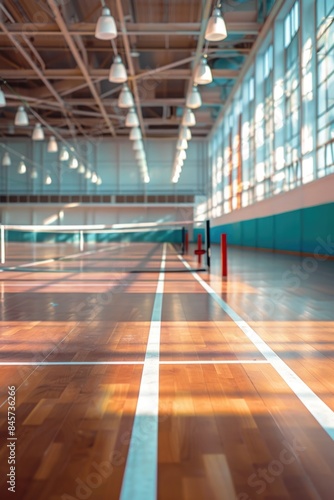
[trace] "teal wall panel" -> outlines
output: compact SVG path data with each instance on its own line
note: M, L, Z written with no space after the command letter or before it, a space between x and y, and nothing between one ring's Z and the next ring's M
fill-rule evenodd
M314 207L303 209L302 230L303 234L302 251L308 253L313 253L320 243L330 241L334 241L334 203L331 204L321 205ZM331 251L327 248L326 250L326 245L320 244L320 248L317 251L325 254Z
M274 236L275 226L275 221L274 216L265 217L257 220L257 248L273 249L275 242Z
M301 216L302 218L301 210L297 210L295 211L287 212L280 214L275 215L275 230L274 235L275 245L275 249L280 250L287 250L297 252L301 252L302 231Z
M260 218L236 222L231 224L216 226L211 229L211 237L212 243L220 243L220 233L227 233L228 244L249 247L261 248L275 250L310 253L316 252L334 256L334 203L328 204L320 205Z
M241 241L242 246L253 247L257 247L257 220L255 219L250 219L252 220L242 221L241 223L242 239L242 243Z

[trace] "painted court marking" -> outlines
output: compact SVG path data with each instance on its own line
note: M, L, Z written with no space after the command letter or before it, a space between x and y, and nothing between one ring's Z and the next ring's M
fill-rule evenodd
M155 500L157 496L157 473L158 451L158 420L159 398L159 368L161 321L164 286L164 273L166 261L166 244L164 244L160 270L153 308L150 328L144 364L139 393L131 438L121 491L120 500Z
M107 366L120 365L143 365L146 361L125 361L68 361L70 362L62 361L40 361L42 362L35 361L31 362L27 361L19 361L9 362L11 361L0 362L0 366L76 366L88 366L103 365ZM196 360L171 360L167 361L159 361L159 365L204 365L227 364L271 364L266 360Z
M202 286L221 308L225 311L271 365L281 377L330 437L334 440L334 413L308 386L268 345L231 307L197 274L183 258L179 255L178 257L187 269L190 270L194 277Z

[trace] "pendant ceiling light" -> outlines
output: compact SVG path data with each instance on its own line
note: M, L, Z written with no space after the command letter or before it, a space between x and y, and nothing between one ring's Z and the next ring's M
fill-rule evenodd
M87 179L91 179L92 175L91 171L88 169L87 169L85 174L85 178Z
M72 169L77 169L79 164L77 158L73 157L69 165L69 168Z
M144 179L144 183L149 183L150 182L150 178L148 174L145 174Z
M137 140L133 142L133 150L136 151L143 151L144 149L144 148L143 144L141 140Z
M79 166L78 171L78 173L83 174L84 174L86 169L85 170L85 166L81 163Z
M94 172L93 173L91 179L91 181L92 183L97 184L98 178L97 174Z
M6 99L4 93L0 87L0 107L5 107L6 105Z
M59 158L61 162L62 161L67 161L69 158L69 153L67 149L63 147L62 147Z
M142 136L140 128L137 126L138 127L133 127L130 132L129 139L132 140L137 140L142 138Z
M212 75L211 70L207 62L207 58L203 56L195 71L194 78L194 80L195 84L204 85L208 84L212 82Z
M143 151L137 151L135 155L136 159L139 160L144 160L145 158L145 152Z
M134 109L135 108L131 108L128 113L126 117L125 124L126 127L137 127L139 126L139 122L138 117Z
M133 96L127 84L123 84L123 87L119 96L118 101L118 107L123 108L130 108L134 106L134 101Z
M102 14L99 18L96 25L95 33L95 37L102 40L111 40L117 37L117 30L114 18L111 15L110 9L108 7L104 6L102 10Z
M2 166L11 166L11 160L10 156L8 152L5 152L2 159Z
M14 124L17 126L27 126L29 123L29 119L24 107L25 106L19 106L15 116Z
M37 168L33 168L31 171L30 176L31 179L37 179L38 177L38 173L36 169Z
M182 126L180 132L179 137L180 139L184 139L188 141L191 140L192 136L191 131L188 127Z
M179 150L184 150L188 148L188 144L187 140L183 139L179 139L177 142L176 149Z
M49 185L52 184L52 179L50 175L51 174L47 174L45 178L44 183L45 185Z
M127 81L127 74L126 69L124 65L120 56L116 55L114 59L114 61L110 69L109 76L109 81L115 83L123 83Z
M42 127L40 123L36 123L34 128L32 136L32 140L37 141L45 140L44 139L44 132Z
M54 136L50 136L47 148L47 151L50 153L57 152L58 150L58 145L56 140Z
M191 92L188 96L186 101L186 105L188 108L195 109L199 108L202 104L202 101L200 93L198 87L194 85Z
M99 186L102 185L102 180L100 176L98 176L96 184Z
M205 39L208 41L222 41L227 37L227 33L226 26L219 7L215 7L213 11L212 15L209 20L207 26L205 34Z
M186 156L186 152L183 148L183 150L179 150L178 153L177 159L180 160L178 159L182 160L185 160L187 155Z
M19 164L18 169L18 173L21 174L25 174L27 169L26 170L26 166L24 162L25 161L21 161Z
M183 117L182 121L182 125L189 127L194 126L196 123L196 119L194 114L191 109L189 109L187 108Z

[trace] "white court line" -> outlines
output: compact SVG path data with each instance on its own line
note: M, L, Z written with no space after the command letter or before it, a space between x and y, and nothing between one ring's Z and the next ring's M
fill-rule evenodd
M88 366L103 365L107 366L120 365L143 365L144 361L125 361L73 361L65 362L67 361L33 362L26 361L4 362L0 362L0 366L71 366ZM268 360L197 360L172 360L168 361L159 361L159 365L204 365L227 364L269 364Z
M334 440L334 413L308 386L267 344L230 306L195 272L191 269L190 265L180 256L178 256L187 269L191 271L193 276L219 305L231 318L255 346L264 357L268 361L281 377L330 437Z
M48 259L48 260L33 262L27 264L23 264L16 266L12 267L8 267L9 270L12 270L17 269L23 267L28 267L37 266L42 264L54 262L56 260L54 259Z
M159 276L152 313L151 322L145 358L136 410L128 454L120 496L120 500L155 500L157 496L157 471L158 449L158 422L159 400L159 368L161 320L164 285L164 272L166 261L166 244L164 244Z

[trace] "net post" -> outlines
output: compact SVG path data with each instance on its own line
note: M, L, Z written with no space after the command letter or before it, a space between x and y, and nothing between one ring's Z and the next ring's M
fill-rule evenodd
M189 233L187 229L185 236L185 253L188 254L189 250Z
M1 258L1 264L4 264L5 262L5 227L2 223L0 226L0 237L1 241L0 244L1 250L0 248Z
M184 255L185 254L185 250L186 242L185 244L186 238L186 231L185 227L182 227L182 236L181 251L181 255Z
M81 252L83 252L84 248L84 241L83 232L84 231L80 230L79 235L80 251Z
M222 275L223 277L227 277L227 235L225 234L221 234L221 261Z
M211 249L210 230L210 220L206 220L206 238L205 236L206 244L206 255L207 267L210 268L211 260Z

